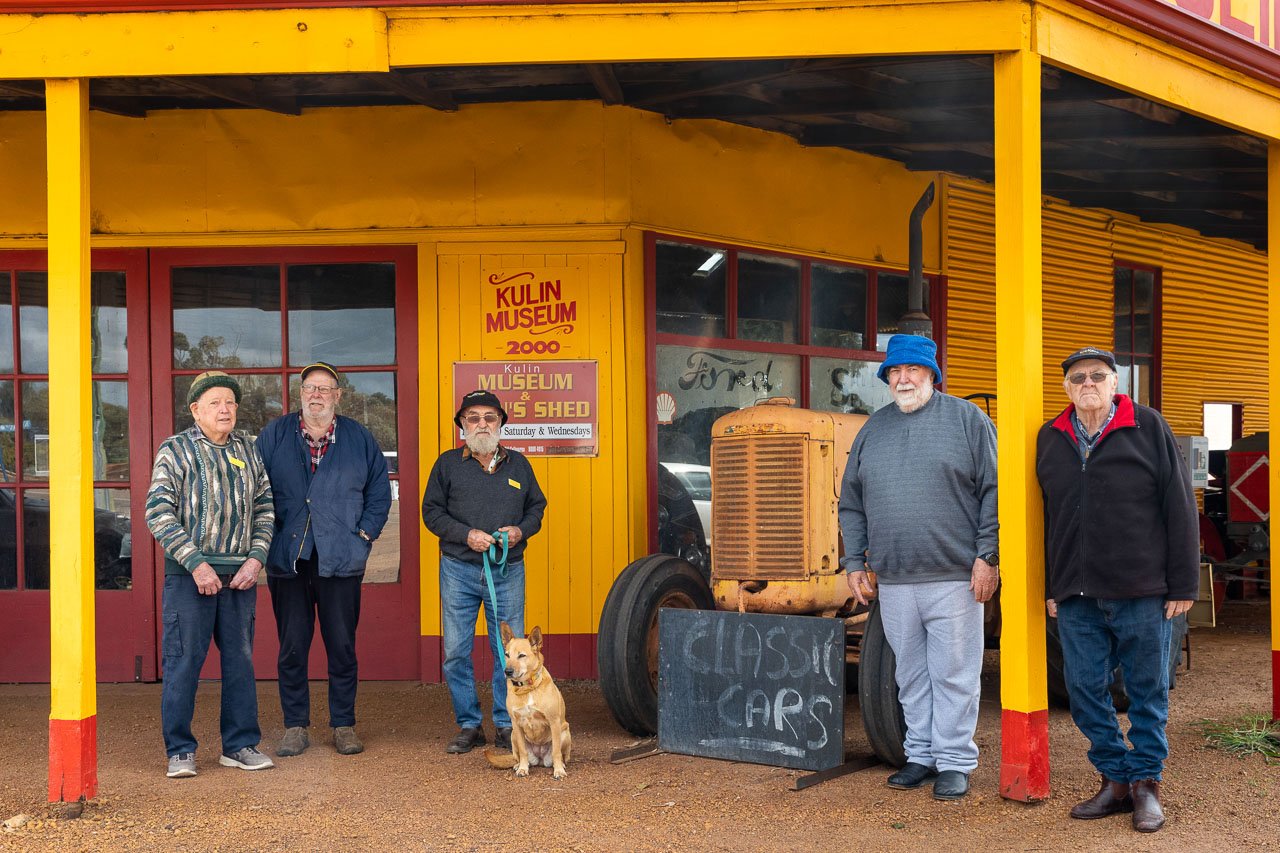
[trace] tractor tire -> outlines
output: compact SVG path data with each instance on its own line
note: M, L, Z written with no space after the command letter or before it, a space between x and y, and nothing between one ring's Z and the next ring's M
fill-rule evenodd
M895 656L885 636L878 603L876 599L871 605L860 644L858 672L858 691L863 727L873 751L884 763L900 768L907 762L903 746L906 733L906 726L898 694L895 672Z
M639 737L657 733L658 713L658 613L662 607L714 610L714 603L709 586L698 570L685 560L665 554L655 554L634 561L615 579L602 610L597 639L597 661L601 691L612 714L622 728Z

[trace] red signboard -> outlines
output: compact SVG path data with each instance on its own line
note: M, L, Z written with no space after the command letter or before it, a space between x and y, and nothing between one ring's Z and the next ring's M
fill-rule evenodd
M502 445L531 456L597 456L599 451L598 384L598 362L584 361L487 361L454 363L455 405L460 405L463 395L478 389L490 391L498 397L509 417L501 438Z

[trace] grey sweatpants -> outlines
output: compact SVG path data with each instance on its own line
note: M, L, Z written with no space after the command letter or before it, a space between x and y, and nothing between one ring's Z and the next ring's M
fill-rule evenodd
M983 648L983 605L975 601L967 581L944 581L914 584L880 584L879 591L881 613L886 637L896 657L896 676L907 729L904 749L908 761L932 768L970 773L977 767L978 749L973 739L978 715Z

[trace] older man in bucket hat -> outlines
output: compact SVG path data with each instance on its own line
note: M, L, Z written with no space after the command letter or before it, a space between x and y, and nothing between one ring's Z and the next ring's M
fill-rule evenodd
M301 411L284 414L266 425L257 441L272 484L279 531L267 557L267 575L279 641L278 684L285 731L276 753L283 757L299 755L309 747L310 704L308 657L318 620L327 657L329 719L335 751L346 756L361 753L365 748L355 729L355 707L358 682L356 638L365 568L374 543L386 523L393 500L385 457L373 434L355 419L336 414L342 395L337 368L320 360L299 371Z
M221 764L250 771L273 767L272 760L258 750L260 733L252 651L257 579L266 558L274 527L273 501L266 470L250 437L234 430L241 391L238 381L222 371L209 371L196 376L186 399L195 422L190 429L166 439L158 449L146 504L146 523L165 554L162 649L164 669L161 714L170 778L196 776L196 741L191 729L199 676L212 640L216 640L221 656Z
M969 775L977 766L978 750L973 738L977 723L983 648L983 603L990 599L998 585L996 436L992 421L973 404L934 390L943 377L936 361L936 343L923 337L899 334L890 338L885 359L877 375L889 385L895 404L875 412L856 435L844 476L838 515L846 549L841 561L855 599L864 604L877 593L869 574L875 572L885 635L896 656L896 676L907 729L904 747L908 763L886 780L890 788L911 790L934 778L933 797L943 800L959 799L969 791Z
M444 670L459 731L445 749L450 754L465 753L486 743L471 658L477 613L483 607L494 664L492 682L495 747L510 749L511 721L506 705L505 675L499 660L499 621L506 621L518 636L523 633L525 591L523 554L526 540L539 531L547 501L525 456L500 444L501 431L508 418L498 398L489 391L479 390L464 395L453 421L464 433L465 446L444 452L435 462L427 482L422 507L425 526L441 539L440 584L443 618ZM499 532L505 532L510 549L505 573L492 572L498 613L489 599L483 571L483 556Z

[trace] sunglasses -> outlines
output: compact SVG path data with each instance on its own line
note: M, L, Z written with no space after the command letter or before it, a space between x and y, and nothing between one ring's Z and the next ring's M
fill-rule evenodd
M1071 374L1068 379L1072 385L1081 385L1085 382L1086 378L1090 379L1094 384L1101 384L1105 379L1114 374L1104 371L1097 371L1089 373L1077 373Z
M467 424L476 425L482 421L488 424L496 424L500 419L497 414L489 413L484 415L467 415L463 419Z

